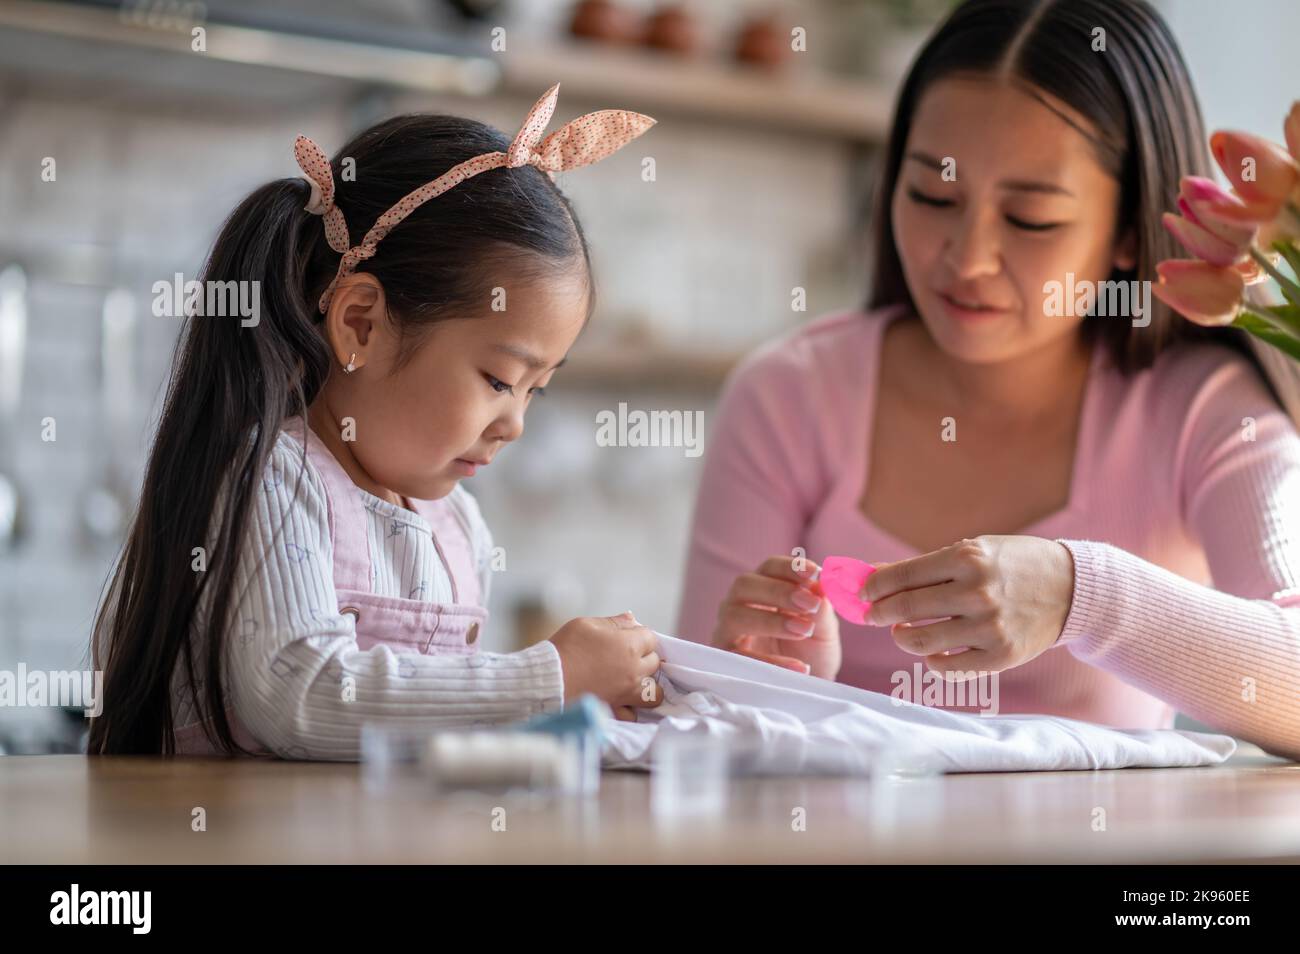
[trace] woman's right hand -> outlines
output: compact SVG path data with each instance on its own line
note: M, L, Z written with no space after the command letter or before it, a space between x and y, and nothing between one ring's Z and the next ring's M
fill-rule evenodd
M635 707L657 707L662 701L662 691L654 677L660 666L656 640L651 629L638 623L630 611L613 617L586 617L570 620L550 638L560 655L566 704L585 693L592 693L612 707L616 719L635 722Z
M814 578L821 568L808 558L781 555L768 558L755 571L737 576L720 607L712 642L714 646L797 671L828 679L835 679L842 662L838 618Z

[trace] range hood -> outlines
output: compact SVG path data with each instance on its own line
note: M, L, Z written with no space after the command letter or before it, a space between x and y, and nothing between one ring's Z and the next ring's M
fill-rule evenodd
M441 28L435 17L421 25L384 22L368 13L365 20L330 14L332 4L282 4L274 7L217 0L208 4L111 2L107 0L5 0L0 5L0 65L12 69L88 74L102 79L182 81L181 72L194 75L208 92L225 87L234 74L218 65L259 68L326 79L439 94L474 96L487 94L501 83L501 70L487 49L453 24ZM205 51L192 51L191 29L198 24L205 30ZM234 81L231 91L247 93L246 84ZM186 16L187 8L199 11L201 19ZM206 61L203 68L193 69L196 56Z

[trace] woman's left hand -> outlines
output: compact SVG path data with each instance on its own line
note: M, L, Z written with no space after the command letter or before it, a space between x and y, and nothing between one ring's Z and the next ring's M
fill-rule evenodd
M942 672L997 672L1025 664L1052 646L1062 631L1073 598L1074 578L1073 558L1065 546L1054 541L1026 535L982 535L915 558L882 565L868 578L861 595L874 602L866 621L870 625L890 626L895 643L906 652L925 657L929 668ZM945 656L944 651L970 646L967 651Z

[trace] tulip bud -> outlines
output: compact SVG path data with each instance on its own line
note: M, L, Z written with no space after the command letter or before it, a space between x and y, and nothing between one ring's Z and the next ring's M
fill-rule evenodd
M1152 292L1167 305L1195 323L1208 326L1221 326L1231 324L1238 312L1244 291L1244 281L1241 271L1231 266L1217 266L1204 261L1175 259L1160 262L1156 267L1160 282L1152 287Z
M1185 176L1181 179L1178 203L1184 215L1197 224L1234 245L1249 245L1255 226L1270 219L1274 211L1272 207L1256 203L1246 203L1241 198L1222 188L1212 180L1196 176Z
M1246 247L1235 245L1220 238L1188 218L1181 218L1170 213L1163 213L1162 224L1190 253L1205 261L1218 266L1229 266L1248 254Z
M1300 169L1295 159L1280 146L1267 140L1245 133L1230 131L1217 131L1211 136L1210 145L1214 157L1235 190L1247 204L1256 203L1272 211L1265 218L1270 220L1300 181Z
M1292 157L1300 160L1300 100L1293 103L1284 124L1285 137L1288 149Z

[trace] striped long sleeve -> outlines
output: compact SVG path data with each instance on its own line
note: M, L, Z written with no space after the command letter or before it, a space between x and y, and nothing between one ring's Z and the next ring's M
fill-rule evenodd
M339 613L334 587L325 490L313 467L302 471L301 450L283 439L274 447L245 535L239 561L237 603L227 640L231 700L240 719L260 742L281 756L304 759L357 760L362 723L434 727L508 723L563 707L563 683L559 654L548 640L516 653L481 653L471 656L398 654L382 644L362 652L356 641L351 617Z

